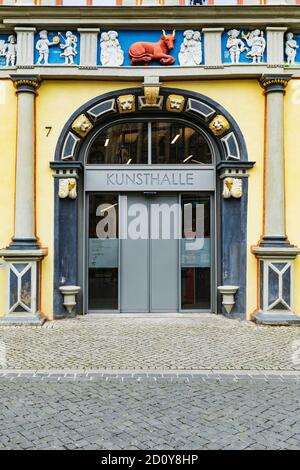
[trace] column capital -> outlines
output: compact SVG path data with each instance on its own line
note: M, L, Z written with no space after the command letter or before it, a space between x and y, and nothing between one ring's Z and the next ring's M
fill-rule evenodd
M41 83L41 81L40 77L36 76L27 76L15 75L11 75L10 77L14 84L17 93L24 92L31 93L35 94Z
M34 32L32 33L36 32L36 28L34 27L30 27L26 26L26 27L21 26L17 26L13 29L17 32Z
M292 77L292 74L275 74L273 75L263 75L260 79L260 81L262 85L265 89L265 93L276 92L280 92L284 93L285 88L287 87L288 83Z

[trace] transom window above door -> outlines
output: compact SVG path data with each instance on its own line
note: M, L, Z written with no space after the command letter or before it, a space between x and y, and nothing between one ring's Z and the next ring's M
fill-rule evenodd
M212 149L208 141L200 131L190 125L179 121L171 120L133 121L118 123L108 126L100 131L94 138L89 147L87 155L87 164L120 165L136 165L155 164L159 165L170 164L193 165L204 165L213 163Z

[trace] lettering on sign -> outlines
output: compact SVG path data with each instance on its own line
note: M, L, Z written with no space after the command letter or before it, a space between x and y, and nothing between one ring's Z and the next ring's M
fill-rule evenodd
M129 185L138 186L153 186L151 185L160 186L189 186L195 184L195 177L194 173L182 173L178 172L170 173L137 172L123 173L120 172L116 173L110 172L106 174L106 182L107 186L125 186Z

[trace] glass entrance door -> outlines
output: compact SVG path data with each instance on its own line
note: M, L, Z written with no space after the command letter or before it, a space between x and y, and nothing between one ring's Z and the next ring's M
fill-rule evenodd
M181 199L182 227L181 240L181 310L202 310L211 311L212 292L212 242L211 197L191 194L182 194Z
M212 237L211 196L191 193L182 195L171 193L158 195L138 193L124 195L91 193L89 197L88 242L88 267L87 271L88 311L93 312L109 311L122 312L143 312L212 311L212 306Z
M119 307L119 229L119 199L118 194L111 194L103 193L101 194L90 194L88 204L89 209L88 226L88 244L87 248L88 254L88 262L87 283L88 299L87 304L88 311L117 311Z

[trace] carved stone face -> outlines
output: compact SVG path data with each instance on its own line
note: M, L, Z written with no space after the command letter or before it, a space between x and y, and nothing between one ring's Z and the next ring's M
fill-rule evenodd
M120 113L133 112L135 111L135 99L134 95L130 94L128 95L123 95L118 97L117 100L118 108Z
M216 135L218 136L222 135L230 128L230 124L229 123L225 117L221 115L217 115L211 122L209 125L210 130Z
M238 37L240 33L240 31L236 29L233 29L229 31L228 34L230 37L234 39Z
M193 35L193 30L186 30L184 33L185 38L188 40L192 39Z
M41 30L43 31L40 31L39 35L41 39L47 39L48 37L48 32L45 30Z
M89 119L83 114L82 114L76 118L72 125L72 129L81 137L85 137L88 133L93 127L93 125Z
M171 94L173 95L169 95L167 99L166 106L167 111L174 112L182 112L184 108L185 100L185 99L183 96L179 95Z

